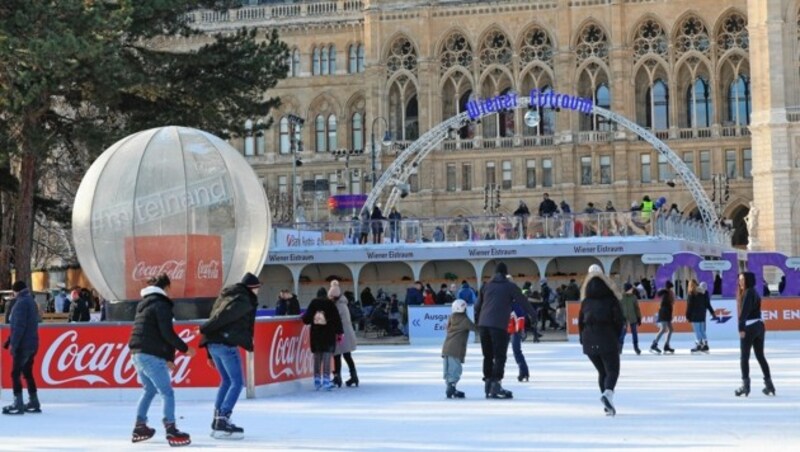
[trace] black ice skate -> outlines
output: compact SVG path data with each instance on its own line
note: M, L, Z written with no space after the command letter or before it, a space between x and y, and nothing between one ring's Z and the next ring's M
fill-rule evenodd
M651 346L649 350L651 353L660 355L662 352L658 347L657 343L654 342Z
M215 419L211 437L217 439L223 439L238 440L244 438L244 432L243 428L237 426L229 421L229 416L222 415L218 415Z
M487 397L495 399L513 399L513 394L510 390L503 389L498 380L491 380L490 391Z
M765 386L763 390L762 389L763 394L767 395L768 396L775 396L775 388L772 382L771 378L764 378Z
M697 342L695 347L690 350L690 353L694 355L697 354L701 354L703 351L703 347L702 342Z
M133 431L132 436L132 442L135 443L147 440L153 437L155 433L155 429L147 426L146 423L141 422L137 422Z
M166 438L169 445L173 447L187 446L187 445L191 444L191 439L189 434L184 432L179 431L174 423L165 423L166 434Z
M735 390L735 394L738 398L739 397L743 395L746 397L749 395L750 391L750 379L748 378L749 379L744 379L742 383L742 386Z
M2 408L2 413L5 415L21 415L25 413L25 407L22 401L22 395L16 395L12 404Z
M30 394L29 398L29 402L25 406L25 413L41 413L41 407L38 398L37 394L33 393L35 394Z
M675 350L671 348L668 344L665 344L663 353L666 354L674 354L675 352Z

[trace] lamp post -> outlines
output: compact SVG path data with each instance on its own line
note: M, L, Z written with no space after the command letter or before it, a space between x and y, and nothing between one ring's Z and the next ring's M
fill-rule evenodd
M372 187L375 188L376 178L376 169L377 149L375 141L375 127L379 120L383 121L386 129L384 135L382 142L381 142L383 146L388 146L392 144L391 135L389 131L389 125L387 120L383 116L378 116L373 119L371 126L371 174L370 179Z
M298 203L297 175L297 167L302 166L302 162L297 156L298 153L302 153L303 149L302 138L298 139L305 121L300 117L289 113L288 117L290 128L290 148L292 155L292 215L296 223L297 220L296 211Z

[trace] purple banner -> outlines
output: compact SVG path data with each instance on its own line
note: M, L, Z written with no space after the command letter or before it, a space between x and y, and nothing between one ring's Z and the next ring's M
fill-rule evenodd
M331 210L344 209L361 209L364 205L368 197L366 194L344 194L342 195L335 195L330 197L328 201L329 207Z

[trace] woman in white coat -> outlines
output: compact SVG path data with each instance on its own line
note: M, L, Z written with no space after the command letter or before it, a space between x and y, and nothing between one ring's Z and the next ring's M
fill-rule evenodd
M333 382L337 387L341 387L342 383L341 373L342 367L342 358L343 356L348 366L350 377L345 383L349 388L354 385L358 388L359 382L355 365L351 354L356 348L356 337L349 310L347 298L342 294L338 281L332 280L328 293L328 297L335 302L338 311L342 320L344 334L338 338L334 354L334 373Z

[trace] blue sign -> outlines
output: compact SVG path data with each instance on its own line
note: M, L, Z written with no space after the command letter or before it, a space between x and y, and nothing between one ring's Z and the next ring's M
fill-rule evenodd
M451 313L451 305L442 305L426 306L408 306L408 316L409 340L412 345L429 344L443 344L447 334L447 322ZM467 314L474 322L474 311L473 306L468 306L467 310Z
M534 88L529 95L529 105L533 107L554 108L564 108L582 112L587 114L592 112L594 105L592 99L579 97L557 92L551 90L543 91ZM473 120L489 114L508 109L512 109L518 107L518 95L512 91L508 93L488 98L482 99L470 100L466 106L469 117Z

